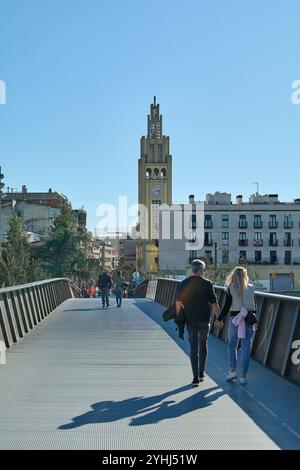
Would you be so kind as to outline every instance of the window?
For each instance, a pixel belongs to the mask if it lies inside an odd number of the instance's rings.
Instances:
[[[227,215],[222,215],[222,228],[229,228],[229,216]]]
[[[222,245],[229,245],[229,232],[222,232]]]
[[[160,169],[156,168],[154,170],[154,179],[157,179],[159,176],[159,170]]]
[[[255,232],[254,235],[254,246],[262,246],[263,244],[262,233],[260,232]]]
[[[284,262],[286,265],[290,265],[292,264],[292,260],[291,251],[285,251],[285,255]]]
[[[278,244],[277,236],[276,232],[271,232],[270,234],[270,238],[269,242],[270,246],[277,246]]]
[[[243,229],[247,228],[247,224],[246,215],[240,215],[239,218],[239,228],[245,228]]]
[[[292,217],[291,215],[285,215],[284,218],[284,228],[290,229],[288,228],[293,228],[293,224]]]
[[[227,249],[223,249],[222,252],[222,264],[229,264],[229,250]]]
[[[212,216],[210,215],[205,215],[204,226],[206,228],[212,228]]]
[[[273,264],[277,264],[277,251],[270,251],[270,263]]]
[[[256,249],[255,254],[255,263],[260,263],[262,259],[262,252],[259,250],[258,252]]]
[[[189,253],[189,263],[192,263],[193,260],[197,258],[197,251],[195,250],[191,250]]]
[[[153,159],[154,155],[154,144],[150,144],[150,157],[152,157]]]
[[[270,215],[269,218],[269,228],[278,228],[278,223],[276,219],[276,215]]]
[[[189,242],[191,243],[195,243],[196,241],[196,232],[190,232]]]
[[[262,228],[263,226],[261,218],[261,215],[254,215],[254,228]]]
[[[292,232],[285,232],[284,241],[284,246],[292,246],[293,242],[292,244],[291,233]]]
[[[192,214],[191,219],[191,225],[193,229],[196,229],[197,227],[196,214]]]
[[[247,252],[243,250],[241,251],[240,252],[239,259],[239,263],[242,264],[246,263],[247,259]]]
[[[210,250],[206,250],[205,252],[205,256],[212,264],[213,260],[212,255],[212,251]]]
[[[204,241],[204,245],[207,246],[212,246],[213,242],[212,237],[212,233],[210,232],[205,232]]]
[[[248,243],[247,236],[246,232],[240,232],[239,235],[239,245],[242,246],[246,246]]]

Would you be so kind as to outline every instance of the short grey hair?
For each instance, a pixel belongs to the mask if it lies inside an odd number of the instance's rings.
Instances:
[[[199,259],[194,259],[191,264],[192,271],[194,274],[200,271],[200,270],[204,270],[206,267],[206,266],[205,262]]]

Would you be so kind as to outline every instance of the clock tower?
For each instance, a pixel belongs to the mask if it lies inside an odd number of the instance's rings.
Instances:
[[[143,204],[147,208],[148,220],[147,235],[146,240],[142,240],[138,243],[137,262],[138,269],[148,272],[156,272],[159,266],[158,253],[158,248],[159,240],[157,240],[158,226],[158,215],[155,209],[163,203],[172,204],[172,157],[169,152],[169,137],[164,135],[162,131],[162,117],[160,113],[159,106],[156,102],[156,96],[150,107],[150,113],[148,116],[148,121],[147,136],[142,136],[140,144],[140,157],[138,162],[139,180],[139,195],[138,199],[140,204]]]

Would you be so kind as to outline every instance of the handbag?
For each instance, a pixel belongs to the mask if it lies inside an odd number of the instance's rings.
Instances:
[[[258,321],[255,313],[253,312],[248,312],[248,313],[245,318],[246,319],[244,319],[247,324],[252,326],[258,323]]]

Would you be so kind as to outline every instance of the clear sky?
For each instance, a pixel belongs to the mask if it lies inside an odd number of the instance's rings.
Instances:
[[[173,201],[184,201],[192,192],[198,200],[203,200],[207,192],[224,191],[248,196],[255,191],[254,182],[259,181],[262,193],[279,193],[281,201],[300,197],[300,165],[299,161],[300,105],[291,104],[292,82],[300,78],[300,2],[296,0],[184,0],[0,0],[0,79],[5,81],[7,89],[7,104],[0,106],[0,159],[7,186],[20,188],[23,183],[32,191],[56,190],[67,195],[75,208],[83,206],[88,210],[88,225],[92,231],[97,221],[96,206],[103,202],[116,203],[119,195],[128,195],[130,204],[137,201],[137,165],[141,135],[146,133],[147,115],[154,93],[161,107],[165,134],[170,136],[170,144],[173,157]]]

